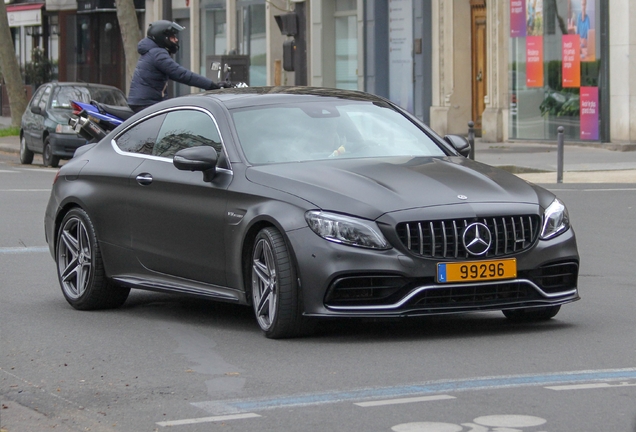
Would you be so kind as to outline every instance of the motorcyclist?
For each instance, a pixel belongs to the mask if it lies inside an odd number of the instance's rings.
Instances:
[[[195,73],[179,65],[170,55],[177,52],[179,48],[178,33],[185,29],[177,23],[165,20],[159,20],[150,24],[147,31],[147,37],[141,40],[138,45],[138,51],[140,55],[131,83],[127,102],[133,111],[138,112],[143,109],[167,98],[168,79],[184,84],[207,90],[219,89],[221,87],[204,76]]]

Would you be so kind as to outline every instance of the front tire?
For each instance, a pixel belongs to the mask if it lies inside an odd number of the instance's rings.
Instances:
[[[277,339],[298,336],[308,331],[306,325],[308,321],[302,315],[302,303],[300,299],[295,269],[283,237],[275,228],[269,227],[261,230],[256,237],[252,251],[251,289],[253,306],[258,323],[267,338]]]
[[[543,307],[519,309],[505,310],[502,311],[505,317],[514,322],[528,322],[545,321],[550,319],[557,315],[561,307],[559,304],[555,306],[547,306]]]
[[[48,167],[49,166],[55,168],[59,167],[60,158],[53,155],[49,137],[46,137],[44,142],[43,155],[43,162],[44,166]]]
[[[130,289],[117,286],[106,277],[100,250],[98,242],[93,225],[87,213],[78,207],[68,212],[64,218],[57,233],[56,244],[56,260],[59,280],[64,297],[73,308],[80,310],[89,310],[120,307],[127,299]]]
[[[34,157],[34,153],[30,150],[28,149],[25,136],[23,134],[20,138],[20,160],[21,164],[23,164],[28,165],[32,163]]]

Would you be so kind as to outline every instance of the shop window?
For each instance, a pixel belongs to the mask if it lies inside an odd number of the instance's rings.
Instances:
[[[603,112],[601,100],[603,90],[600,88],[603,56],[600,44],[601,8],[608,8],[607,3],[599,0],[552,0],[548,1],[534,0],[511,0],[510,15],[510,109],[509,134],[511,138],[526,139],[556,140],[559,125],[564,127],[566,139],[597,141],[602,140],[600,124],[608,113]]]
[[[225,2],[211,1],[202,1],[201,4],[200,24],[201,28],[200,49],[200,57],[202,61],[200,73],[207,77],[209,65],[205,64],[205,59],[212,55],[220,55],[226,53],[227,37],[227,32]]]
[[[336,10],[334,18],[335,22],[335,48],[336,88],[354,90],[358,90],[358,79],[357,68],[358,58],[357,19],[356,2],[352,0],[346,1],[336,1]]]
[[[266,56],[266,10],[264,1],[239,1],[237,4],[237,23],[239,54],[248,55],[250,59],[249,74],[251,86],[263,86],[267,84]]]

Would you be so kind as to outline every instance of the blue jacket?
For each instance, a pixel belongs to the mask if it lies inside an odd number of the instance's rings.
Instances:
[[[152,39],[144,38],[138,44],[139,59],[131,82],[128,99],[128,105],[148,106],[161,101],[167,99],[167,89],[168,79],[184,84],[208,90],[220,88],[213,81],[201,75],[195,73],[183,67],[173,60],[166,48],[159,47]]]

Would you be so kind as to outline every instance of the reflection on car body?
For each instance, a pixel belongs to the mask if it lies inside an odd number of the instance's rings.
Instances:
[[[46,234],[65,298],[76,309],[114,308],[124,303],[131,288],[183,293],[253,306],[260,329],[271,339],[306,334],[321,317],[398,317],[494,310],[513,320],[542,320],[552,318],[563,304],[578,300],[578,254],[575,237],[565,206],[550,192],[498,169],[465,158],[470,148],[460,136],[441,137],[385,99],[359,92],[325,89],[276,87],[232,89],[182,97],[157,104],[127,120],[98,144],[86,146],[59,171],[46,212]]]

